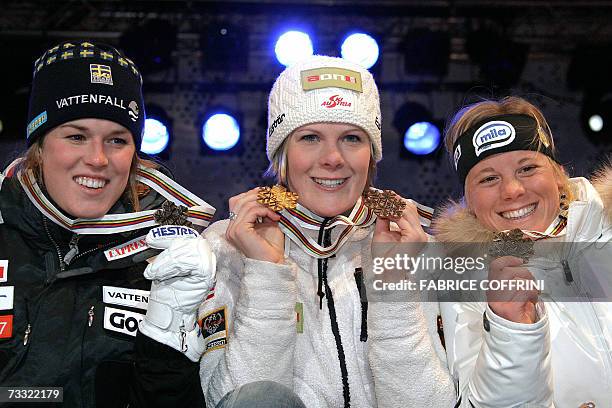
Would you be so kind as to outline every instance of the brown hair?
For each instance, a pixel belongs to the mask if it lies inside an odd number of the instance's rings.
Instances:
[[[549,146],[553,152],[555,151],[554,142],[551,130],[541,110],[531,103],[521,97],[513,96],[509,96],[498,100],[485,99],[479,102],[465,106],[458,111],[446,125],[444,141],[446,150],[451,161],[453,157],[453,146],[457,139],[467,130],[476,123],[489,117],[505,114],[522,114],[530,116],[536,121],[537,127],[537,132],[534,136],[533,143],[535,144]],[[574,198],[574,193],[569,181],[569,177],[564,168],[554,160],[547,156],[555,174],[562,183],[562,189],[570,203]]]
[[[148,186],[136,180],[138,166],[156,169],[160,166],[153,161],[140,158],[135,151],[132,161],[128,183],[123,194],[124,199],[131,203],[134,211],[140,211],[140,198],[144,197],[150,190]],[[44,136],[36,140],[21,157],[21,161],[17,164],[15,170],[20,171],[32,170],[38,184],[44,188],[44,180],[42,172],[42,152]]]

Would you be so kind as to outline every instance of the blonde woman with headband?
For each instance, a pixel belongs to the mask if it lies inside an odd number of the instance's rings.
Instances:
[[[612,310],[610,294],[612,287],[612,171],[608,168],[591,181],[581,177],[570,179],[556,157],[551,131],[541,111],[523,98],[509,97],[500,100],[486,100],[463,108],[452,119],[446,133],[446,146],[464,191],[464,196],[460,203],[452,203],[435,222],[436,239],[448,244],[491,245],[497,249],[484,273],[483,279],[511,282],[515,285],[504,291],[489,290],[479,301],[461,302],[459,298],[441,304],[449,368],[459,387],[458,407],[524,407],[591,408],[612,406]],[[537,282],[544,282],[545,288],[533,286]]]

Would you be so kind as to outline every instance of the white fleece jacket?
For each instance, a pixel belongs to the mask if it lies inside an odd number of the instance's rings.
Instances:
[[[201,360],[201,380],[208,406],[214,406],[228,392],[243,384],[260,380],[272,380],[292,388],[308,407],[344,407],[344,401],[339,356],[331,327],[327,298],[320,310],[317,292],[317,260],[309,256],[295,244],[290,243],[285,264],[279,265],[246,258],[224,239],[228,221],[220,221],[208,228],[205,235],[217,257],[217,283],[214,293],[200,308],[207,349]],[[357,230],[334,257],[329,259],[327,274],[333,297],[339,330],[347,367],[351,407],[452,407],[455,397],[454,386],[446,368],[445,356],[436,331],[437,303],[392,303],[370,302],[367,316],[368,341],[360,341],[362,321],[362,307],[354,273],[356,268],[363,266],[369,253],[373,230],[372,226]],[[303,329],[301,333],[297,323],[296,304],[301,304]]]

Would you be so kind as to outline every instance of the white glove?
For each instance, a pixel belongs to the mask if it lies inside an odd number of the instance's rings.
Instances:
[[[151,248],[164,249],[144,271],[144,276],[153,281],[150,292],[147,314],[139,326],[141,332],[151,338],[184,353],[190,360],[197,362],[202,354],[204,345],[199,326],[196,321],[198,307],[203,301],[215,282],[216,259],[206,240],[193,229],[182,226],[162,226],[151,229],[146,238],[147,243]]]

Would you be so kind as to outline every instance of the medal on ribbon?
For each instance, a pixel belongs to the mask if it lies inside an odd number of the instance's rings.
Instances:
[[[369,189],[364,195],[364,204],[374,212],[377,216],[387,218],[400,218],[406,206],[406,202],[397,196],[393,190],[383,190]]]
[[[257,202],[271,209],[272,211],[279,212],[285,209],[296,209],[297,203],[299,197],[297,193],[290,192],[284,187],[280,185],[275,185],[271,187],[260,187],[257,196]]]

